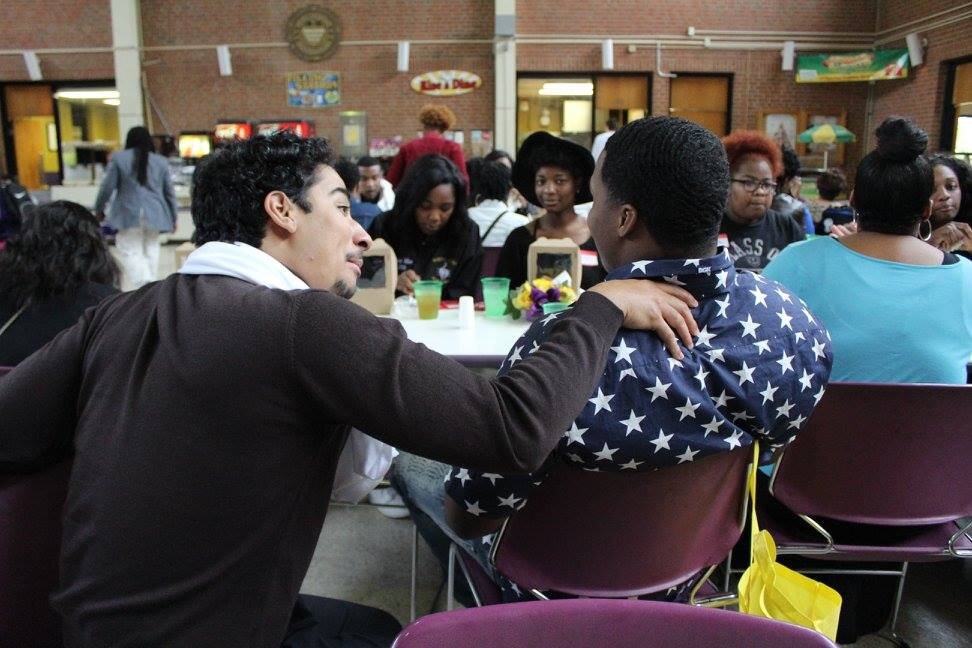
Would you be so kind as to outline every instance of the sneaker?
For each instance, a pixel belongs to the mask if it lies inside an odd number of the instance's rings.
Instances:
[[[398,492],[393,487],[387,487],[373,490],[369,493],[368,498],[369,503],[376,506],[378,511],[387,517],[395,519],[409,518],[410,514]]]

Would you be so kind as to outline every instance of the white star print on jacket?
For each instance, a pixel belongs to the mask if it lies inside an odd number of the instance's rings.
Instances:
[[[822,396],[833,364],[828,333],[799,299],[775,282],[745,271],[737,272],[725,251],[709,259],[639,261],[611,271],[607,279],[642,278],[682,283],[700,302],[693,312],[701,331],[681,362],[671,357],[653,333],[621,329],[612,346],[604,372],[586,404],[547,461],[563,461],[580,469],[606,471],[645,471],[697,460],[704,456],[750,445],[755,436],[773,448],[793,440]],[[528,504],[530,490],[543,481],[545,469],[530,475],[495,475],[454,467],[446,479],[446,493],[471,515],[503,518]],[[515,346],[499,373],[518,370],[513,366],[522,351],[542,345],[557,318],[556,314],[537,320]]]

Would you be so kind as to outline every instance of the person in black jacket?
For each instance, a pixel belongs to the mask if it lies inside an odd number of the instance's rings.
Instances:
[[[589,151],[575,143],[539,130],[526,139],[518,152],[512,175],[513,185],[528,202],[543,208],[544,213],[536,219],[510,232],[500,252],[495,275],[510,278],[511,288],[517,288],[528,279],[528,251],[531,244],[539,238],[570,239],[579,246],[581,266],[581,287],[587,289],[604,280],[606,275],[585,218],[575,212],[575,205],[591,202],[592,198],[589,186],[595,163]]]
[[[69,201],[58,201],[41,206],[25,208],[19,229],[0,256],[0,366],[14,366],[43,346],[60,332],[74,324],[88,307],[117,292],[119,271],[101,235],[98,221],[85,207]]]
[[[397,294],[411,294],[413,283],[421,279],[437,279],[443,282],[443,299],[455,300],[464,295],[474,295],[482,264],[483,256],[478,227],[467,214],[465,181],[456,166],[440,154],[422,157],[409,168],[397,189],[395,206],[376,220],[369,231],[373,238],[383,238],[393,248],[398,259]]]

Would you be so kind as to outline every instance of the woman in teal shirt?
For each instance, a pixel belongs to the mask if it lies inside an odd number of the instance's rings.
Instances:
[[[928,136],[910,121],[891,117],[877,129],[878,147],[860,162],[851,202],[857,213],[859,232],[838,239],[820,238],[786,247],[766,268],[763,274],[783,284],[800,297],[831,333],[835,359],[831,379],[835,381],[857,381],[911,383],[966,383],[966,364],[972,357],[972,262],[926,244],[931,232],[932,167],[923,155]]]

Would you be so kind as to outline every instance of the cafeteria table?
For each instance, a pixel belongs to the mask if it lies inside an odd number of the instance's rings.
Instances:
[[[404,328],[410,340],[420,343],[469,367],[499,368],[518,339],[527,329],[530,323],[524,319],[514,320],[509,317],[498,319],[489,319],[480,311],[476,311],[473,329],[463,329],[459,327],[458,309],[440,309],[438,319],[420,320],[414,307],[401,307],[397,303],[391,317],[398,320]]]

